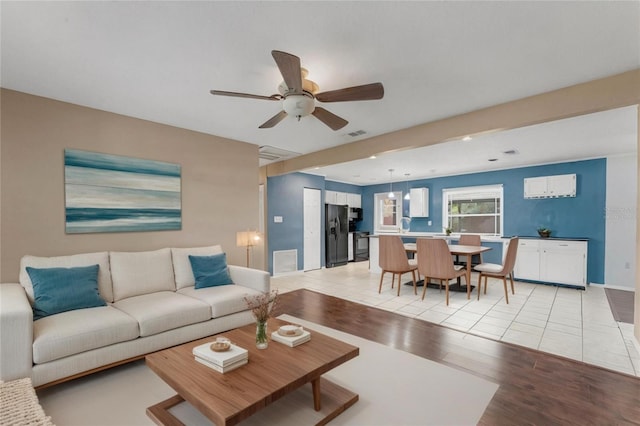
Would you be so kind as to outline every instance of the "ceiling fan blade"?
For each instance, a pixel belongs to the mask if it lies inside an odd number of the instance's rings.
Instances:
[[[294,93],[302,93],[302,79],[300,58],[294,55],[281,51],[273,50],[272,55],[283,77],[285,83],[290,91]]]
[[[269,96],[256,95],[236,92],[223,91],[217,90],[212,90],[209,92],[213,95],[216,95],[236,97],[249,98],[256,99],[269,100],[273,100],[277,101],[282,99],[282,95],[276,95],[276,94]]]
[[[316,106],[312,114],[321,121],[333,130],[335,131],[340,129],[347,125],[349,122],[321,107]]]
[[[378,82],[364,85],[351,87],[347,88],[319,93],[315,95],[317,100],[323,102],[361,101],[362,100],[374,100],[381,99],[384,94],[383,84]]]
[[[283,110],[282,110],[274,116],[258,127],[261,128],[271,128],[273,127],[281,121],[287,116],[287,113]]]

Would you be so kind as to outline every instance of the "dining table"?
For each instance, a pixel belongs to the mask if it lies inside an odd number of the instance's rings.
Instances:
[[[473,256],[491,250],[491,247],[453,244],[449,244],[448,247],[452,255],[462,256],[466,256],[466,285],[467,299],[470,299],[470,294],[473,287],[470,283],[472,267],[471,261]],[[417,247],[416,243],[404,243],[405,252],[416,253],[417,251]]]

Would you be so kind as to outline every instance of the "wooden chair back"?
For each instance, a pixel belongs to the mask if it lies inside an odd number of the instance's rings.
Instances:
[[[447,279],[454,278],[458,275],[453,262],[450,251],[445,240],[433,238],[434,239],[418,238],[416,242],[417,248],[417,252],[418,270],[420,274],[426,277],[437,279]]]
[[[468,234],[463,234],[462,236],[461,234],[458,244],[460,245],[477,246],[481,246],[482,244],[480,235]]]
[[[402,241],[400,236],[388,235],[381,235],[379,238],[379,267],[384,271],[407,271],[411,269],[409,265],[408,258]]]
[[[519,237],[514,237],[510,239],[509,243],[503,264],[503,268],[500,274],[506,276],[512,273],[515,266],[517,251],[519,243]]]

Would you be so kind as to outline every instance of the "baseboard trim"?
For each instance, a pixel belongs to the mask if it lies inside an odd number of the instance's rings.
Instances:
[[[635,288],[632,288],[623,286],[619,286],[613,285],[605,284],[602,286],[606,289],[622,290],[624,291],[635,292]]]

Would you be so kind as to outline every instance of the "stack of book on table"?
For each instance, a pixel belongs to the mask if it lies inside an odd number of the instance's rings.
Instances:
[[[248,363],[248,352],[247,350],[232,344],[229,344],[229,349],[222,351],[215,351],[211,349],[212,344],[211,342],[195,347],[192,351],[195,357],[195,360],[221,373],[225,373],[235,369]]]
[[[309,331],[305,330],[301,327],[295,326],[283,326],[278,330],[273,332],[271,335],[272,340],[273,340],[291,347],[294,347],[304,343],[310,340],[311,336]]]

